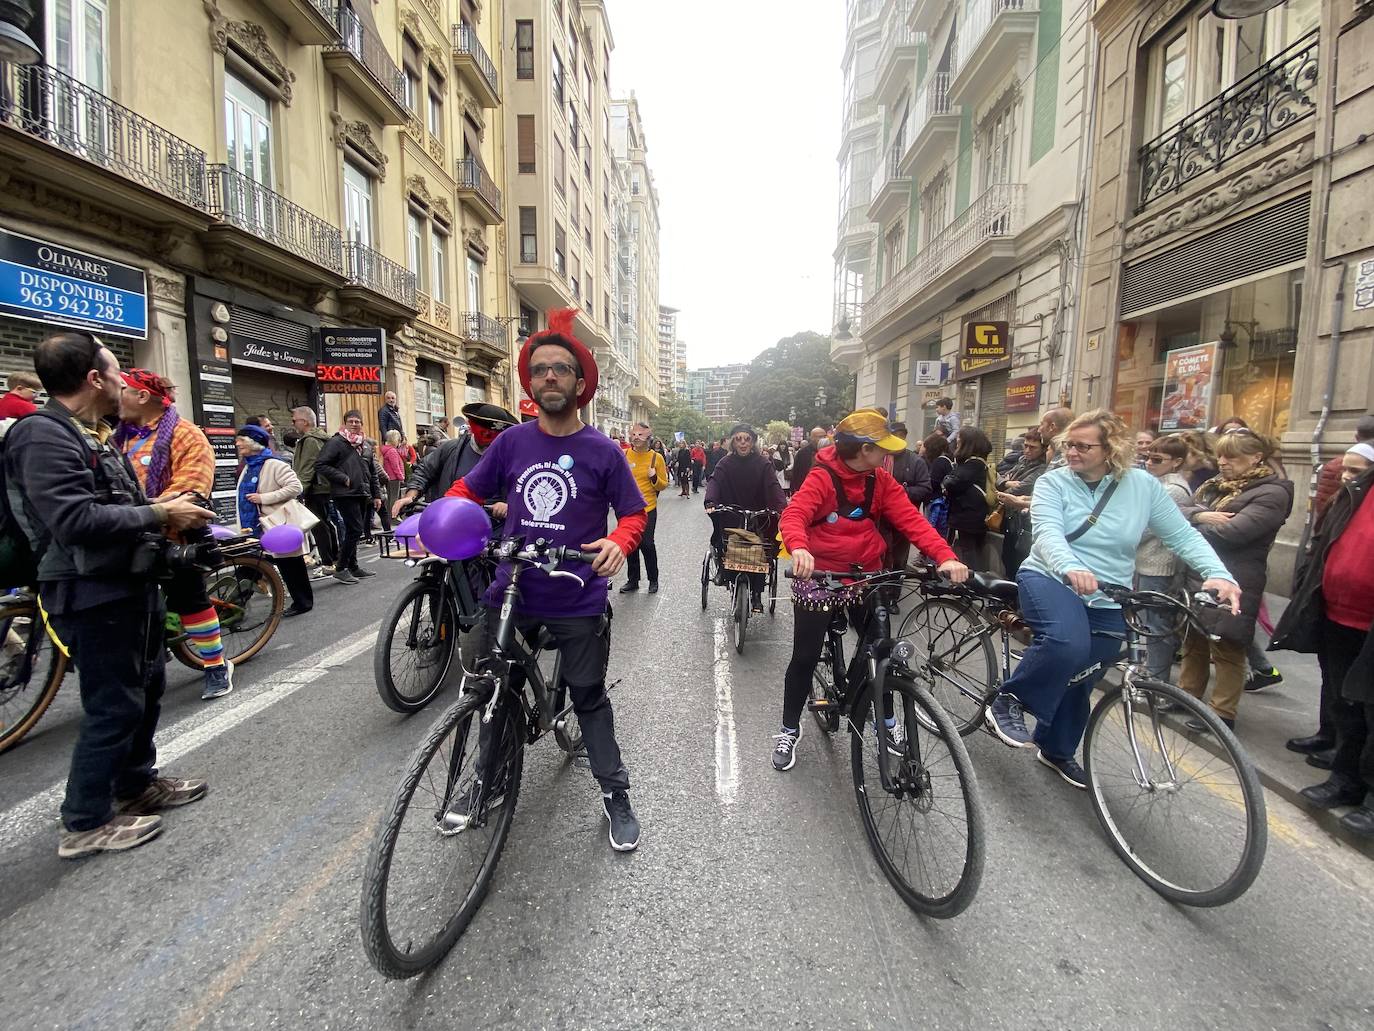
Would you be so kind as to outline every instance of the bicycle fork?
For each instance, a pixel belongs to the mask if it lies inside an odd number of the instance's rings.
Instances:
[[[1127,737],[1131,747],[1134,763],[1133,775],[1139,787],[1144,791],[1172,793],[1179,789],[1177,771],[1171,760],[1163,736],[1162,720],[1153,694],[1148,696],[1135,685],[1132,666],[1123,678],[1122,705]],[[1135,706],[1141,706],[1149,713],[1156,744],[1165,776],[1162,781],[1155,780],[1152,776],[1139,742],[1134,719]]]

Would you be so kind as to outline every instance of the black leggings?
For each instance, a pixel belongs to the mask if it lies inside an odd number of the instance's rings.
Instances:
[[[800,717],[809,695],[814,674],[834,612],[807,608],[794,604],[794,627],[792,656],[785,672],[782,726],[788,729],[798,729]],[[863,619],[862,610],[851,606],[847,614],[852,626]]]

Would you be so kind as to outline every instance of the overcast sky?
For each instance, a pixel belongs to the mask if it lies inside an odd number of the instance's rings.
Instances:
[[[832,308],[833,250],[836,242],[838,177],[835,155],[839,144],[844,28],[844,0],[740,0],[725,7],[632,0],[606,0],[615,46],[611,64],[613,92],[619,97],[633,90],[640,103],[651,168],[660,197],[661,303],[681,309],[679,335],[687,341],[690,368],[746,361],[788,335],[805,330],[829,332]]]

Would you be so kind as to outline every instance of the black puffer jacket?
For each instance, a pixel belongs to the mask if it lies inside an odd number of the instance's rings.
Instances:
[[[358,497],[377,499],[381,498],[372,445],[364,441],[361,452],[340,434],[336,433],[324,445],[316,461],[316,473],[329,482],[331,498]]]
[[[969,457],[959,461],[943,482],[943,490],[948,502],[948,524],[950,528],[970,532],[985,532],[988,510],[986,498],[987,476],[987,464],[983,458]]]
[[[1204,609],[1198,616],[1211,632],[1229,641],[1243,643],[1251,641],[1267,579],[1267,558],[1276,536],[1293,508],[1293,482],[1274,474],[1249,483],[1237,497],[1218,510],[1235,514],[1226,524],[1196,523],[1194,517],[1210,508],[1195,497],[1193,501],[1180,507],[1183,513],[1214,549],[1242,590],[1241,611],[1237,616],[1224,609]],[[1201,581],[1193,574],[1189,582],[1195,585]]]

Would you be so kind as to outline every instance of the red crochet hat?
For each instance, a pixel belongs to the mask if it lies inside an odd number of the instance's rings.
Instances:
[[[595,395],[599,380],[599,371],[592,353],[573,333],[573,322],[577,308],[554,309],[548,313],[548,328],[532,335],[525,341],[518,358],[518,371],[521,384],[526,394],[532,398],[530,367],[530,356],[536,347],[546,344],[562,347],[572,354],[579,368],[584,387],[577,400],[578,408],[587,405]]]

